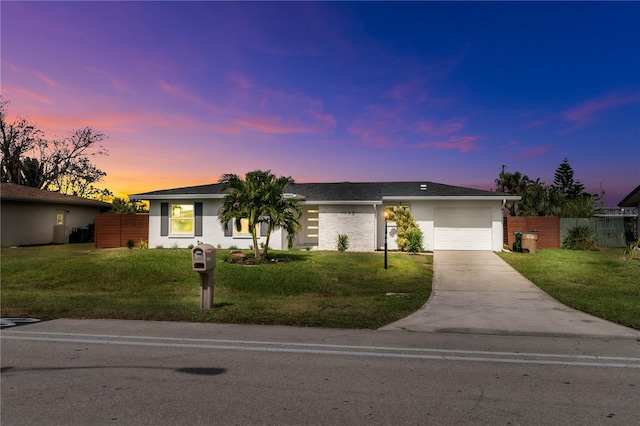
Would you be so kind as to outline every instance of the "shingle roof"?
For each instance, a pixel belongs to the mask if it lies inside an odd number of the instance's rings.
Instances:
[[[286,193],[296,194],[297,197],[311,201],[381,201],[385,198],[396,197],[423,197],[427,198],[440,197],[491,197],[496,198],[503,197],[514,198],[509,194],[448,185],[430,182],[339,182],[335,183],[297,183],[286,187]],[[153,199],[192,196],[205,196],[222,197],[224,193],[222,184],[204,185],[162,190],[129,195],[131,199]]]
[[[82,205],[92,206],[105,208],[109,208],[110,204],[96,200],[93,200],[75,196],[67,195],[56,192],[48,191],[17,184],[9,183],[0,183],[0,200],[5,201],[17,201],[34,202],[59,204]]]
[[[640,203],[640,185],[639,185],[632,191],[620,202],[618,204],[619,207],[637,207]]]

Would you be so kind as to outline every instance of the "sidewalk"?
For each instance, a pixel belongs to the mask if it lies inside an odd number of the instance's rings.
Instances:
[[[613,323],[570,308],[556,301],[516,271],[493,252],[481,251],[439,251],[434,253],[434,271],[432,295],[421,309],[407,317],[381,328],[381,330],[395,330],[452,333],[578,337],[609,337],[640,338],[640,331]]]

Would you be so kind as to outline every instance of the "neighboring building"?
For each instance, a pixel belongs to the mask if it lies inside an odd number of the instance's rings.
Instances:
[[[360,183],[341,182],[337,183],[302,183],[288,186],[285,196],[299,200],[303,208],[301,221],[302,229],[296,238],[294,247],[327,250],[336,250],[338,233],[349,236],[349,251],[371,251],[383,248],[385,227],[383,212],[385,208],[399,205],[408,206],[424,234],[424,246],[426,250],[486,250],[501,251],[503,247],[503,207],[506,202],[520,200],[519,196],[428,182],[394,182]],[[225,195],[222,184],[205,185],[164,190],[129,195],[130,199],[146,200],[150,201],[149,234],[149,247],[184,247],[201,242],[228,247],[249,248],[253,241],[247,228],[238,231],[233,223],[225,233],[216,215]],[[278,229],[270,238],[271,249],[287,249],[285,232]],[[395,224],[389,223],[389,249],[395,249]],[[259,243],[265,241],[266,226],[261,228]]]
[[[94,200],[87,199],[10,183],[0,183],[0,196],[1,246],[31,245],[55,243],[67,243],[69,239],[69,232],[74,228],[86,227],[93,223],[96,215],[109,209],[110,204]]]
[[[640,212],[640,184],[624,198],[618,205],[619,207],[626,208],[636,208],[636,223],[635,238],[639,238],[637,237],[640,236],[640,219],[638,219],[638,212]]]

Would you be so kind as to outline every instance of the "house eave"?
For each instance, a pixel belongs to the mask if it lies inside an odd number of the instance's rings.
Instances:
[[[497,195],[495,196],[384,196],[382,201],[423,201],[427,200],[432,201],[450,200],[473,201],[478,201],[482,200],[493,201],[517,201],[521,200],[521,196],[501,196]]]
[[[168,199],[177,200],[202,199],[223,199],[225,195],[223,194],[159,194],[155,195],[135,194],[129,194],[128,196],[130,200],[170,200]]]

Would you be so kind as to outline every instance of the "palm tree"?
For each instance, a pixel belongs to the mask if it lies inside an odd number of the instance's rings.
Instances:
[[[291,177],[282,177],[276,178],[272,174],[271,177],[266,189],[268,204],[263,216],[268,225],[267,236],[264,247],[263,258],[268,258],[269,241],[272,232],[281,228],[286,230],[289,248],[293,245],[293,241],[300,228],[299,220],[302,214],[302,210],[297,200],[283,197],[286,185],[295,183]]]
[[[506,172],[506,166],[503,165],[499,176],[495,181],[497,191],[515,195],[524,196],[528,186],[531,181],[529,177],[517,171],[513,173]],[[507,205],[511,216],[515,216],[520,206],[516,201]]]
[[[285,185],[295,183],[291,177],[282,177],[278,178],[269,171],[257,170],[246,174],[244,179],[235,174],[224,174],[219,181],[228,192],[218,213],[219,220],[226,231],[230,220],[235,219],[236,229],[241,231],[241,219],[246,219],[253,242],[254,255],[256,259],[260,259],[260,253],[258,245],[258,226],[262,223],[268,223],[267,238],[264,249],[264,258],[268,256],[269,237],[272,231],[283,227],[287,232],[290,243],[292,241],[299,227],[299,218],[301,214],[301,209],[296,200],[284,198]]]

